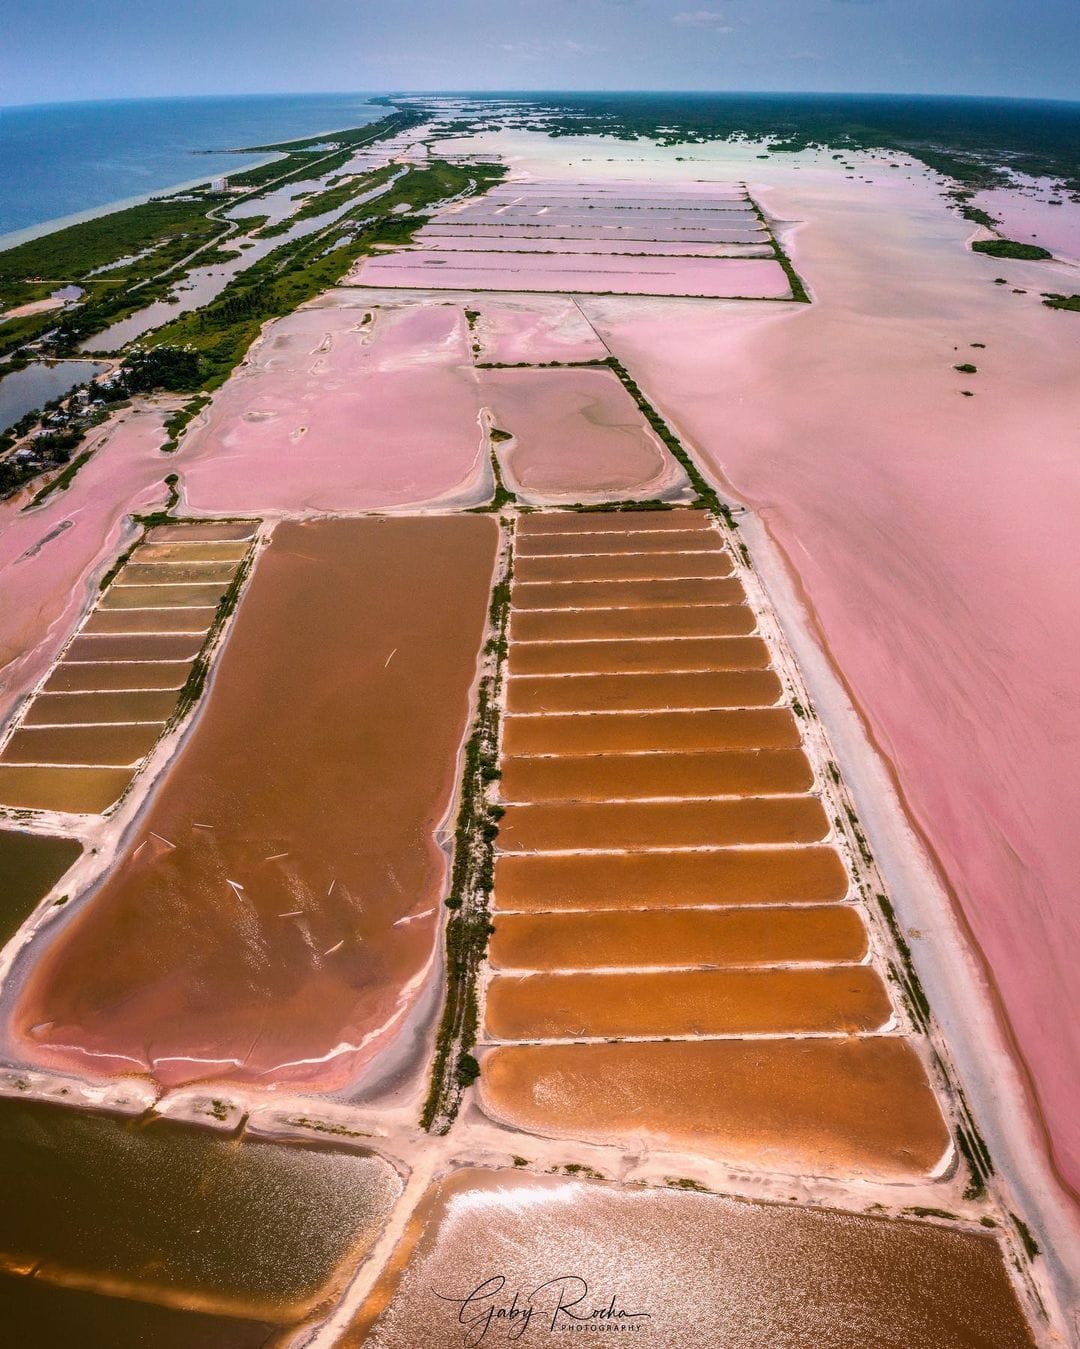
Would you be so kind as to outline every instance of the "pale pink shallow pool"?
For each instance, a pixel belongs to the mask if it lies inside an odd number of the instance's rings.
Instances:
[[[640,209],[636,210],[601,208],[584,209],[577,207],[560,208],[508,206],[500,209],[482,208],[458,213],[453,218],[461,222],[478,225],[527,226],[594,225],[600,228],[645,226],[683,230],[726,228],[762,230],[762,225],[754,213],[747,211],[728,211],[721,213],[708,210]]]
[[[350,278],[353,284],[376,286],[528,292],[593,293],[719,297],[789,298],[790,290],[786,274],[774,259],[643,258],[616,256],[595,259],[534,255],[524,265],[504,254],[471,254],[467,257],[420,251],[367,258]]]
[[[495,220],[488,224],[465,221],[438,220],[425,228],[435,235],[470,235],[490,233],[494,236],[544,239],[609,237],[614,240],[637,239],[654,242],[692,242],[713,243],[759,241],[767,237],[760,226],[741,225],[687,229],[668,226],[656,216],[642,218],[632,224],[564,223],[520,222]]]
[[[1016,175],[1017,189],[994,189],[976,194],[972,204],[987,211],[999,221],[998,231],[1005,236],[1022,242],[1040,245],[1055,253],[1074,260],[1080,260],[1080,202],[1073,201],[1068,194],[1054,191],[1051,182]],[[1080,275],[1072,289],[1080,291]]]
[[[618,498],[649,498],[684,482],[682,471],[653,433],[615,374],[608,370],[580,369],[515,370],[483,370],[480,375],[482,397],[497,427],[516,437],[499,450],[508,484],[530,501]]]
[[[532,296],[522,299],[481,297],[464,302],[480,316],[474,323],[473,340],[478,346],[477,357],[479,361],[506,364],[604,360],[609,354],[574,300],[559,296]]]
[[[804,170],[761,198],[774,214],[807,221],[789,240],[794,260],[818,302],[802,309],[589,301],[585,308],[636,379],[763,521],[796,572],[823,640],[892,765],[913,816],[938,858],[986,961],[1037,1091],[1061,1173],[1074,1186],[1080,1184],[1080,911],[1075,901],[1080,838],[1070,822],[1080,817],[1080,655],[1075,556],[1080,527],[1080,322],[1042,306],[1038,292],[1065,288],[1069,274],[1062,266],[983,259],[965,249],[971,226],[946,210],[928,182],[845,183],[837,170]],[[966,377],[953,369],[968,360],[979,369]]]
[[[427,230],[420,230],[415,237],[415,243],[426,251],[448,252],[502,252],[607,255],[619,254],[636,256],[689,257],[773,256],[772,246],[767,243],[708,243],[649,241],[616,237],[539,238],[521,237],[510,230],[505,233],[489,231],[475,234],[433,235]]]
[[[22,511],[41,484],[40,480],[0,505],[0,719],[7,716],[16,700],[44,674],[67,637],[93,589],[91,575],[106,568],[123,546],[126,512],[155,509],[169,494],[163,479],[175,466],[159,451],[164,435],[162,414],[152,411],[125,415],[111,427],[90,436],[89,446],[102,442],[65,490],[54,491],[38,508]]]
[[[267,510],[306,511],[381,508],[483,495],[486,467],[481,447],[476,380],[471,365],[468,328],[461,306],[435,303],[368,309],[348,296],[332,293],[323,303],[305,308],[272,325],[241,368],[214,398],[204,427],[191,433],[180,455],[189,506],[212,513]]]

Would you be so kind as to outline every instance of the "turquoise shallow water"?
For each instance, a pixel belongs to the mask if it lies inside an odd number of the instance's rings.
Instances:
[[[321,94],[131,100],[0,108],[0,245],[5,235],[194,180],[228,173],[262,157],[196,152],[228,149],[309,136],[377,120],[388,110],[370,104],[362,94]]]

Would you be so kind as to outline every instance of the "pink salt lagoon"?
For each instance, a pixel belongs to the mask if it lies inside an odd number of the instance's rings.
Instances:
[[[515,265],[506,254],[480,253],[458,256],[417,250],[367,258],[351,276],[352,284],[388,287],[510,291],[518,292],[607,293],[728,298],[756,297],[779,300],[790,296],[788,278],[774,259],[729,259],[606,257],[600,260],[543,255],[530,256],[526,265]]]
[[[425,227],[430,236],[450,236],[490,234],[495,237],[550,239],[590,238],[601,237],[617,241],[721,243],[759,241],[766,235],[759,225],[734,224],[687,228],[670,225],[656,214],[625,223],[616,222],[605,224],[593,220],[571,221],[547,221],[543,219],[519,222],[511,220],[494,219],[488,222],[442,218]]]
[[[588,301],[586,312],[647,393],[676,421],[733,494],[753,508],[795,572],[811,618],[896,775],[906,803],[958,900],[1034,1087],[1061,1176],[1075,1190],[1080,1180],[1080,914],[1072,900],[1080,864],[1076,831],[1061,826],[1080,812],[1080,712],[1074,552],[1080,521],[1080,464],[1073,448],[1080,419],[1080,324],[1041,305],[1040,291],[1077,289],[1072,272],[1053,263],[1021,263],[980,257],[964,248],[971,226],[946,210],[933,184],[876,169],[872,185],[846,181],[839,169],[805,163],[800,170],[770,169],[775,188],[751,188],[773,215],[806,221],[786,241],[817,303],[803,308]],[[916,957],[934,964],[935,951],[914,938]],[[953,368],[967,361],[979,369],[966,377]]]
[[[8,715],[15,703],[47,670],[94,591],[92,578],[109,565],[133,531],[125,522],[126,512],[155,509],[168,495],[163,479],[172,467],[158,450],[164,437],[162,413],[150,411],[122,414],[86,442],[97,449],[65,490],[56,490],[39,507],[24,511],[41,481],[0,504],[0,714],[0,720]]]
[[[499,450],[508,484],[529,502],[658,496],[685,484],[685,475],[645,422],[630,396],[612,371],[589,369],[517,370],[482,370],[481,393],[497,427],[514,435],[514,440]]]
[[[484,498],[489,488],[479,426],[477,385],[471,366],[468,326],[460,306],[433,304],[370,308],[346,292],[330,292],[323,300],[273,324],[211,404],[204,425],[190,434],[180,454],[189,506],[211,513],[274,511],[305,512],[399,507],[445,500],[469,503]]]
[[[592,361],[605,359],[609,354],[574,300],[556,296],[537,296],[521,299],[484,296],[469,300],[468,304],[479,316],[474,325],[473,338],[480,348],[476,355],[480,361],[501,364]]]
[[[515,233],[490,231],[484,233],[434,234],[427,230],[420,230],[415,237],[416,243],[428,251],[537,252],[567,255],[582,254],[620,254],[685,257],[772,256],[772,246],[765,243],[706,243],[655,241],[619,238],[576,237],[572,239],[554,237],[524,238]]]

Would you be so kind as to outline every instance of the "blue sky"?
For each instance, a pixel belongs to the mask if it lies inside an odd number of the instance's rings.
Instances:
[[[939,92],[1080,99],[1080,0],[676,0],[138,0],[0,0],[0,104],[179,94],[410,89],[612,88]]]

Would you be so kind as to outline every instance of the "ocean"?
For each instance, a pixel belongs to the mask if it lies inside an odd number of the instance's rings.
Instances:
[[[181,98],[127,100],[0,107],[0,246],[15,243],[49,224],[141,198],[174,187],[228,173],[264,160],[264,156],[196,152],[217,151],[316,135],[378,120],[388,109],[370,104],[362,93]]]

